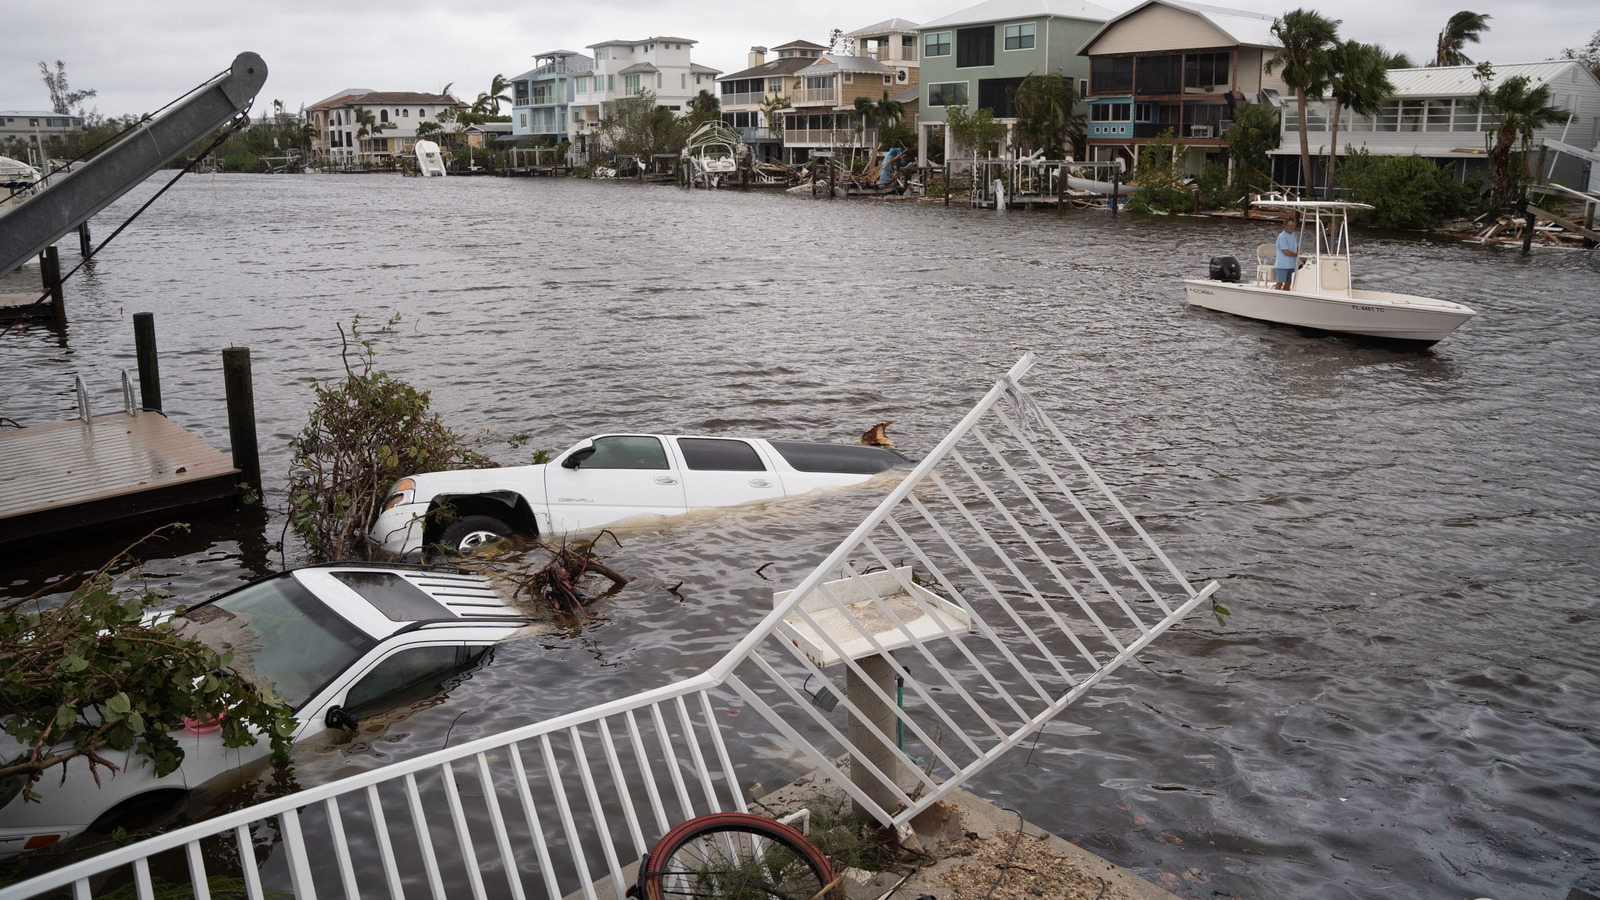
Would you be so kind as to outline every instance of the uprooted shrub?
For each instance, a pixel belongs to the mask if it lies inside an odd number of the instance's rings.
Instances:
[[[176,632],[170,621],[146,622],[145,613],[166,603],[165,591],[146,585],[138,568],[117,575],[126,558],[120,555],[84,580],[61,605],[43,609],[38,595],[0,604],[0,717],[4,733],[21,745],[18,753],[0,762],[0,795],[15,789],[27,797],[29,789],[47,771],[61,765],[61,776],[101,778],[101,772],[119,769],[104,753],[131,750],[152,760],[156,776],[171,774],[184,759],[183,745],[171,732],[187,720],[220,721],[222,739],[229,748],[254,744],[261,733],[270,740],[275,765],[286,765],[295,722],[290,709],[273,695],[249,683],[232,668],[232,652],[220,655],[205,644]],[[82,757],[88,772],[69,763]]]
[[[583,618],[589,616],[585,603],[617,593],[629,580],[601,562],[595,551],[595,543],[607,536],[620,546],[612,532],[604,531],[592,541],[564,542],[554,545],[532,540],[525,545],[514,539],[507,539],[518,552],[514,558],[498,554],[496,546],[490,545],[470,559],[461,561],[464,566],[486,576],[503,580],[510,585],[513,597],[555,614]],[[610,581],[610,587],[600,594],[586,599],[582,591],[583,582],[592,575],[602,576]],[[533,563],[522,554],[522,550],[538,550],[547,555]]]
[[[443,423],[430,408],[430,394],[374,368],[375,352],[370,341],[361,338],[359,317],[354,319],[348,337],[341,322],[339,326],[345,375],[342,379],[312,382],[316,400],[305,429],[289,442],[292,452],[288,480],[289,522],[315,561],[346,558],[366,552],[365,534],[375,518],[384,493],[397,479],[416,472],[493,467],[497,464],[467,447],[467,439]],[[398,321],[397,315],[384,327],[386,331]]]

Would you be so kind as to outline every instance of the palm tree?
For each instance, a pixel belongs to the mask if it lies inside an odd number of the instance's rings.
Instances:
[[[1071,81],[1056,73],[1044,75],[1031,75],[1024,78],[1015,91],[1013,101],[1018,117],[1017,130],[1033,144],[1034,149],[1043,149],[1048,153],[1058,153],[1072,149],[1085,137],[1083,115],[1074,115],[1077,93]]]
[[[1394,86],[1388,76],[1388,53],[1380,46],[1349,40],[1336,43],[1328,55],[1329,94],[1333,102],[1329,158],[1324,198],[1331,198],[1339,148],[1338,137],[1339,119],[1346,108],[1358,115],[1377,116],[1382,110],[1384,103],[1394,92]]]
[[[1500,118],[1499,126],[1493,131],[1495,144],[1491,154],[1495,203],[1502,207],[1509,204],[1528,175],[1529,151],[1534,130],[1567,119],[1569,112],[1550,105],[1551,93],[1547,84],[1530,89],[1531,80],[1526,76],[1518,75],[1507,78],[1497,86],[1493,86],[1493,69],[1488,63],[1479,64],[1476,76],[1480,83],[1480,91],[1469,103],[1476,109],[1489,111]],[[1521,139],[1521,171],[1514,175],[1512,171],[1513,146]]]
[[[357,106],[354,111],[355,120],[359,126],[356,135],[357,139],[376,137],[383,132],[398,127],[393,123],[389,122],[379,123],[372,112],[362,107]]]
[[[1391,69],[1414,68],[1415,64],[1408,54],[1403,51],[1395,51],[1387,54],[1386,63],[1386,68]]]
[[[1281,67],[1283,81],[1296,94],[1301,148],[1301,168],[1307,193],[1311,192],[1313,187],[1306,119],[1308,97],[1320,100],[1328,85],[1327,62],[1328,52],[1337,41],[1337,27],[1341,20],[1330,20],[1312,10],[1302,8],[1290,12],[1274,21],[1271,30],[1281,45],[1264,68],[1269,73]]]
[[[1482,34],[1488,29],[1487,22],[1492,15],[1462,10],[1450,18],[1438,37],[1434,66],[1451,66],[1470,65],[1473,61],[1462,52],[1466,44],[1479,42]]]
[[[500,103],[512,104],[512,99],[506,92],[512,84],[501,74],[496,74],[491,80],[491,84],[487,93],[487,98],[493,115],[500,115]]]

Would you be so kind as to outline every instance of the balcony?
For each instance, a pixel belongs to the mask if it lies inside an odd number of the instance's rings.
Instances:
[[[725,93],[720,95],[720,105],[725,106],[737,106],[760,105],[764,103],[766,95],[760,92],[751,92],[747,93]]]
[[[827,88],[805,88],[792,92],[791,101],[793,106],[812,105],[839,105],[838,93],[835,87]]]
[[[886,63],[897,61],[916,61],[916,47],[905,47],[883,46],[868,49],[866,52],[858,54]]]
[[[858,146],[869,151],[878,137],[876,129],[865,129],[858,138],[854,129],[784,129],[784,146],[799,146],[803,145],[842,148]]]

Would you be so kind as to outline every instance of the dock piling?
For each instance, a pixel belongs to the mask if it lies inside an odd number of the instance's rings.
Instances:
[[[1530,253],[1537,219],[1534,212],[1528,211],[1526,215],[1525,227],[1523,233],[1522,254],[1526,254]]]
[[[240,472],[240,478],[259,494],[262,488],[251,375],[250,353],[248,347],[231,347],[223,351],[224,379],[233,464]]]
[[[92,245],[89,228],[87,219],[77,227],[79,239],[81,256],[86,258],[90,256],[92,252]]]
[[[67,326],[58,249],[53,245],[45,248],[40,257],[42,286],[51,296],[52,319],[57,328],[62,328]]]
[[[140,405],[142,409],[158,412],[163,411],[159,377],[158,358],[152,312],[134,313],[133,319],[140,390]]]

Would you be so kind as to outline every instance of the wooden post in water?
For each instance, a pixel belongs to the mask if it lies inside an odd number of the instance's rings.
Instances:
[[[77,228],[80,244],[80,253],[82,257],[89,257],[92,251],[91,240],[88,222],[86,220]]]
[[[241,479],[260,493],[262,488],[251,375],[250,353],[248,347],[233,347],[223,350],[223,363],[231,448],[234,466],[239,469]]]
[[[158,358],[152,312],[134,313],[133,318],[140,389],[141,409],[161,412],[163,408],[159,381]]]
[[[1114,213],[1118,212],[1118,207],[1120,188],[1120,171],[1113,170],[1113,189],[1110,200],[1110,210]]]
[[[948,158],[944,163],[944,206],[948,209],[950,202],[950,179],[951,173]]]
[[[1521,253],[1528,254],[1531,250],[1532,242],[1535,230],[1536,216],[1534,212],[1527,212]]]
[[[58,249],[55,245],[49,245],[40,255],[42,287],[51,295],[52,320],[56,327],[61,328],[67,326]]]

